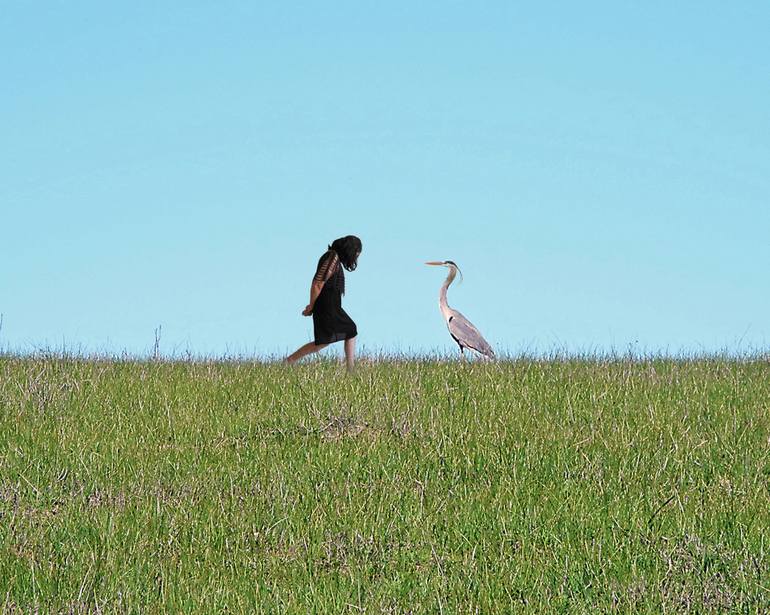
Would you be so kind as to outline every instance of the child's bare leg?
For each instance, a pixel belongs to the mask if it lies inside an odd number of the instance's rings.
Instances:
[[[292,364],[305,356],[313,353],[325,348],[329,344],[321,344],[317,345],[313,342],[309,342],[284,359],[285,363]]]
[[[355,342],[356,338],[354,337],[345,340],[344,344],[344,348],[347,370],[348,372],[352,372],[354,368],[355,358]]]

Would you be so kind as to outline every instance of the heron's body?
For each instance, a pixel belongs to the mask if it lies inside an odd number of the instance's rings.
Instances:
[[[462,354],[466,348],[473,350],[486,357],[491,358],[495,356],[491,347],[478,330],[469,320],[458,311],[448,306],[447,298],[447,290],[455,278],[458,270],[456,264],[451,261],[443,262],[430,262],[426,264],[448,266],[449,273],[440,290],[439,297],[439,306],[451,336],[459,346]]]

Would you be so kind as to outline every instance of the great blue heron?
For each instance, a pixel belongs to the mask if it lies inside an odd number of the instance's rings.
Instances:
[[[454,261],[446,261],[440,262],[432,261],[425,264],[435,266],[446,266],[450,271],[440,290],[439,299],[440,310],[446,322],[451,336],[458,343],[461,353],[464,359],[464,349],[469,348],[488,358],[495,358],[494,352],[491,347],[474,325],[458,311],[449,307],[447,301],[447,290],[457,275],[459,269]]]

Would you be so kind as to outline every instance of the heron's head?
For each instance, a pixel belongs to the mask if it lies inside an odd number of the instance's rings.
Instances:
[[[447,267],[452,272],[461,274],[459,275],[462,280],[462,273],[459,268],[455,262],[450,260],[444,261],[430,261],[425,263],[426,265],[435,266],[440,266]]]

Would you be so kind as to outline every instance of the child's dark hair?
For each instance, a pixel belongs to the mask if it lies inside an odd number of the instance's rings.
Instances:
[[[357,264],[357,259],[362,249],[362,242],[357,236],[351,235],[336,239],[329,247],[330,250],[334,250],[337,254],[344,268],[350,271],[356,270]]]

